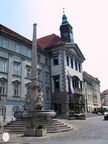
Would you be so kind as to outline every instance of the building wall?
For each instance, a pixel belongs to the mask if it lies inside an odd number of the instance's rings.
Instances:
[[[84,83],[84,93],[85,97],[86,101],[85,99],[86,103],[86,104],[85,108],[86,106],[86,111],[89,112],[91,112],[97,110],[99,108],[101,108],[101,104],[100,89],[100,82],[95,80],[98,80],[92,77],[92,76],[87,73],[84,73],[83,75],[84,81],[83,79]]]
[[[27,46],[21,43],[20,42],[20,41],[16,39],[12,40],[11,37],[7,38],[0,35],[0,61],[1,61],[5,60],[7,64],[6,65],[6,72],[2,72],[2,70],[0,70],[0,79],[3,78],[4,78],[7,80],[6,85],[6,93],[4,94],[0,94],[2,100],[0,103],[2,103],[6,108],[6,121],[8,121],[12,120],[13,117],[12,112],[12,107],[16,105],[17,106],[21,109],[25,96],[27,93],[27,86],[26,84],[30,82],[30,77],[27,77],[27,72],[28,68],[31,69],[31,57],[27,55],[27,51],[29,50],[29,51],[31,50],[31,46],[29,45]],[[41,91],[45,94],[43,95],[45,106],[44,104],[44,109],[51,109],[51,101],[50,76],[50,64],[49,66],[50,56],[45,53],[38,50],[38,54],[41,55],[41,61],[38,61],[38,71],[40,74],[39,79],[39,83],[42,87]],[[20,83],[19,86],[19,92],[18,96],[15,96],[14,93],[14,82],[17,81]],[[19,67],[19,73],[18,75],[14,74],[14,67],[16,63]],[[8,48],[3,48],[2,44],[3,40],[3,39],[8,40]],[[15,52],[15,46],[16,44],[20,45],[20,52],[21,53]],[[45,61],[46,57],[48,61],[48,62]],[[46,76],[47,74],[47,78]]]
[[[82,63],[79,59],[78,61],[78,56],[75,57],[72,52],[73,51],[69,51],[65,46],[59,46],[55,48],[52,48],[52,52],[51,65],[51,72],[52,88],[52,98],[53,110],[54,108],[55,110],[54,105],[58,105],[55,107],[58,107],[58,110],[57,113],[60,114],[65,114],[69,112],[69,97],[68,90],[69,92],[68,85],[68,81],[67,76],[68,74],[72,76],[72,77],[74,76],[78,77],[80,81],[79,82],[83,80],[82,75]],[[71,66],[71,58],[72,58],[76,60],[81,64],[81,68],[80,71],[75,69],[75,61],[73,64],[73,69]],[[60,89],[57,91],[55,90],[54,79],[57,75],[59,77]],[[57,56],[58,56],[58,65],[54,65],[54,57]],[[69,65],[67,65],[67,54],[69,58]],[[61,111],[61,113],[58,112],[59,111]],[[79,87],[80,89],[80,84]],[[76,96],[77,98],[77,95]]]

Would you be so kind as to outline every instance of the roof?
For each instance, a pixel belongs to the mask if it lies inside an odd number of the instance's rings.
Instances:
[[[108,94],[108,89],[104,90],[101,94],[102,95]]]
[[[32,43],[32,41],[24,37],[10,29],[0,24],[0,31],[7,33],[10,35],[11,35],[17,38],[29,43]]]
[[[40,46],[43,48],[46,48],[60,45],[65,43],[65,41],[63,41],[60,37],[55,34],[53,34],[37,39],[37,42],[39,45]]]
[[[83,71],[83,75],[84,75],[90,79],[96,82],[96,83],[100,83],[101,82],[97,79],[99,78],[96,78],[87,73],[88,72]]]
[[[32,45],[32,41],[24,37],[12,30],[8,28],[1,24],[0,25],[0,31],[10,35],[23,41],[30,44],[31,45]],[[45,51],[42,47],[37,44],[38,48],[43,51],[45,52]],[[32,48],[32,47],[31,46],[31,48]]]

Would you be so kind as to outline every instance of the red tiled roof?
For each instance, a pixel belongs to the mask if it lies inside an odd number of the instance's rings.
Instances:
[[[30,43],[33,42],[28,39],[15,32],[8,28],[0,24],[0,30],[5,32],[19,39],[20,39],[29,43]]]
[[[64,42],[66,41],[63,41],[60,37],[55,34],[52,34],[41,38],[37,40],[38,44],[43,48],[56,46],[62,44],[66,43]]]
[[[84,75],[90,79],[98,83],[99,83],[101,82],[97,79],[99,78],[95,78],[89,74],[87,72],[83,71],[83,75]]]
[[[101,95],[108,94],[108,89],[105,90],[101,93]]]
[[[66,41],[62,41],[62,39],[58,36],[56,34],[52,34],[38,39],[37,40],[38,46],[42,48],[50,47],[55,46],[62,44],[66,43],[64,42]],[[0,30],[6,33],[8,33],[8,34],[13,36],[17,38],[22,40],[31,44],[32,42],[32,41],[24,37],[10,29],[1,24],[0,25]]]

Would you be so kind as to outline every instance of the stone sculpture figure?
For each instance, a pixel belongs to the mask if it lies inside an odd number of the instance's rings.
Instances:
[[[35,102],[35,108],[38,110],[42,110],[43,104],[44,106],[44,101],[42,95],[43,97],[43,93],[41,92],[39,92],[36,97]]]
[[[24,104],[22,105],[24,108],[24,110],[28,110],[30,107],[30,96],[28,95],[27,94],[24,100]]]

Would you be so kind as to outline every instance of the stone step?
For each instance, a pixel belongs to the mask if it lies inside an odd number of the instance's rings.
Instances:
[[[57,125],[61,123],[62,124],[65,122],[57,121],[51,121],[53,122],[48,121],[44,122],[46,121],[39,121],[35,123],[37,124],[41,124],[39,123],[48,124],[52,124]],[[7,125],[13,125],[11,124],[15,125],[13,124],[18,125],[28,125],[30,122],[25,121],[27,122],[18,121],[20,122],[16,121],[12,121],[14,122],[7,123]]]
[[[60,128],[58,129],[69,127],[71,126],[66,124],[65,125],[53,126],[44,126],[44,128],[51,129],[57,129]],[[16,129],[14,130],[19,129],[23,129],[28,126],[25,126],[21,127],[19,126],[15,127],[17,126],[13,126],[9,127],[11,126],[6,126],[5,129],[11,129],[9,130],[14,129],[12,130]]]
[[[38,121],[37,124],[41,124],[40,123],[44,124],[44,127],[47,128],[47,132],[49,133],[53,133],[58,132],[67,131],[72,129],[74,128],[70,125],[69,125],[66,123],[59,120],[52,120],[48,121],[42,120],[44,121]],[[11,122],[4,126],[4,129],[10,132],[11,133],[24,133],[25,126],[26,128],[28,126],[28,122],[26,121],[14,121],[12,122]]]
[[[47,133],[55,133],[60,132],[69,131],[73,129],[73,127],[68,127],[64,128],[60,129],[61,128],[57,129],[55,128],[50,130],[48,129],[47,128]],[[24,129],[7,129],[8,132],[13,133],[23,134],[24,133]]]

